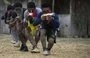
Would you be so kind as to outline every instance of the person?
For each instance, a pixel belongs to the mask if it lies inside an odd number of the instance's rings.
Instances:
[[[54,13],[52,11],[51,6],[47,3],[43,3],[42,6],[42,11],[38,16],[36,20],[34,21],[33,25],[35,26],[39,24],[41,25],[40,30],[40,37],[43,49],[43,54],[46,55],[50,55],[50,52],[53,46],[56,41],[56,38],[55,33],[57,29],[59,26],[59,20],[58,16]],[[47,46],[46,41],[47,39],[48,44]],[[46,36],[47,36],[47,37],[46,38]]]
[[[27,38],[31,43],[33,47],[31,51],[32,53],[36,52],[34,53],[39,52],[40,52],[38,48],[37,49],[37,44],[39,40],[39,36],[38,32],[39,34],[38,26],[33,26],[33,22],[37,17],[37,16],[42,10],[40,8],[36,7],[34,2],[28,2],[27,7],[27,9],[24,13],[24,23],[27,23],[25,30],[25,35]],[[21,47],[21,51],[23,51],[24,47],[25,45],[26,47],[26,42],[23,42]],[[34,39],[35,37],[35,41]]]
[[[14,9],[11,15],[11,19],[9,24],[11,28],[11,32],[15,33],[14,34],[15,39],[16,43],[13,45],[16,47],[20,47],[20,43],[21,39],[20,34],[21,36],[21,31],[22,27],[21,22],[23,18],[24,17],[24,13],[25,9],[23,7],[22,9],[22,4],[20,2],[16,2],[13,6]],[[19,17],[21,18],[16,18]],[[19,20],[20,22],[18,22]]]
[[[12,39],[11,41],[14,45],[16,43],[15,36],[15,31],[14,33],[15,27],[10,27],[10,25],[9,24],[11,19],[12,13],[14,9],[12,5],[8,5],[7,8],[6,12],[5,13],[2,17],[2,21],[3,20],[6,22],[4,23],[9,25],[10,32],[12,36]]]

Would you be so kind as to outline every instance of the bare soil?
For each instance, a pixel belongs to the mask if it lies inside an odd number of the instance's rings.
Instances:
[[[42,47],[40,42],[38,45],[38,46],[40,49],[40,53],[31,53],[30,51],[32,46],[31,45],[28,40],[27,44],[29,49],[29,52],[23,52],[19,51],[19,49],[20,47],[17,48],[13,46],[14,45],[10,42],[12,38],[10,35],[4,34],[0,34],[0,58],[90,58],[90,38],[57,38],[57,42],[54,46],[51,51],[51,55],[47,56],[42,55]]]

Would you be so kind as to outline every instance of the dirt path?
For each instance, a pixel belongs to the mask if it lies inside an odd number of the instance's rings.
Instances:
[[[41,43],[38,44],[38,45],[40,49],[41,53],[35,54],[34,54],[30,52],[31,46],[29,42],[27,43],[29,50],[29,52],[21,52],[20,53],[19,48],[13,47],[13,45],[14,44],[10,43],[11,37],[10,35],[0,34],[0,58],[90,58],[90,39],[83,38],[85,39],[79,38],[74,39],[76,38],[58,38],[57,42],[54,46],[51,52],[52,54],[49,56],[43,56],[42,54],[42,50]]]

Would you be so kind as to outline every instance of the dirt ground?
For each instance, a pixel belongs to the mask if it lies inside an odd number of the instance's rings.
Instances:
[[[47,56],[42,55],[42,48],[41,43],[38,44],[38,48],[39,47],[41,52],[39,53],[35,53],[35,54],[30,52],[31,48],[31,45],[28,40],[27,44],[29,49],[29,52],[21,52],[20,53],[19,48],[14,47],[12,43],[10,42],[12,38],[11,37],[10,35],[2,34],[0,34],[0,58],[90,58],[90,38],[57,38],[57,43],[56,43],[51,51],[51,55]]]

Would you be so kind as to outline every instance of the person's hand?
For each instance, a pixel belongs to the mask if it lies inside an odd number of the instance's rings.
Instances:
[[[42,16],[41,19],[44,20],[46,19],[46,16]]]
[[[1,16],[1,19],[4,20],[6,18],[3,16]]]
[[[14,19],[16,19],[16,21],[20,22],[21,20],[20,16],[18,16]]]

